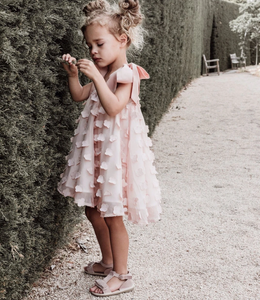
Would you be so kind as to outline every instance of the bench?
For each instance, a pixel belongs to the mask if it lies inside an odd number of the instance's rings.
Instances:
[[[220,74],[219,63],[219,59],[217,59],[207,60],[205,55],[203,53],[203,57],[206,69],[206,74],[208,77],[208,70],[211,69],[216,69],[218,73],[219,76]],[[211,65],[211,64],[213,62],[217,64]]]
[[[238,59],[235,53],[234,54],[230,54],[231,64],[233,70],[235,68],[233,67],[237,67],[239,63],[239,57]]]
[[[243,64],[246,69],[246,57],[242,56],[243,57],[238,57],[237,58],[236,53],[232,54],[230,54],[231,63],[232,67],[232,69],[234,69],[234,65],[237,69],[239,63],[240,67],[241,67]]]

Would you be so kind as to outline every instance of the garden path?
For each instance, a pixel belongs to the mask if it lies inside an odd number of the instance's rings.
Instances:
[[[134,276],[136,287],[135,292],[113,297],[114,300],[123,299],[148,300],[201,300],[260,299],[260,249],[259,245],[260,227],[260,78],[245,72],[228,71],[218,76],[214,74],[196,79],[176,98],[158,126],[153,136],[154,149],[159,180],[161,184],[163,213],[159,222],[143,228],[126,223],[130,238],[130,248],[129,267]],[[83,273],[82,268],[90,260],[98,260],[100,257],[93,233],[88,224],[84,222],[78,226],[71,244],[58,252],[52,263],[54,269],[46,271],[25,300],[76,300],[97,299],[88,293],[88,288],[93,283],[94,278]],[[75,242],[76,237],[86,244],[88,254],[78,249]]]

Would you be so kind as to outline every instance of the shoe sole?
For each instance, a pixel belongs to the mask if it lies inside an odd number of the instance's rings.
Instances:
[[[94,292],[89,292],[93,295],[99,297],[106,297],[120,294],[130,292],[134,290],[134,285],[133,287],[122,290],[118,290],[110,293],[103,294],[99,294]]]
[[[94,276],[106,277],[107,275],[108,274],[100,273],[95,273],[97,272],[92,273],[84,271],[86,274]]]

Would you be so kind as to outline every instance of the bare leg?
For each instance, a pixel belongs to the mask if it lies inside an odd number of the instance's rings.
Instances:
[[[127,274],[127,262],[128,256],[129,240],[127,231],[123,222],[123,218],[121,216],[115,217],[105,218],[106,223],[109,229],[110,235],[110,240],[113,258],[114,271],[120,274]],[[118,278],[114,277],[107,283],[111,290],[114,291],[118,289],[122,285],[122,281]],[[99,293],[103,293],[100,289],[95,286],[89,290]]]
[[[104,218],[100,217],[100,213],[98,212],[96,208],[94,208],[86,207],[85,212],[86,215],[88,219],[91,223],[93,227],[101,250],[102,256],[102,260],[104,264],[110,264],[113,262],[112,249],[111,251],[110,236],[109,229],[106,223]],[[94,271],[98,272],[102,272],[106,269],[105,268],[99,264],[95,264],[93,267]]]

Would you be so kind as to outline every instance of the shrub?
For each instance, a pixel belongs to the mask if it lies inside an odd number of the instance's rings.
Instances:
[[[0,5],[1,9],[0,14],[0,59],[1,129],[1,168],[0,193],[1,197],[0,208],[0,299],[19,299],[21,294],[37,276],[51,257],[55,248],[61,244],[79,218],[80,210],[75,207],[70,200],[62,198],[56,191],[58,176],[65,161],[64,157],[69,149],[68,139],[74,127],[74,120],[78,114],[78,107],[72,103],[65,84],[66,79],[56,59],[63,53],[71,51],[80,56],[84,54],[80,38],[77,32],[80,1],[64,1],[60,3],[56,1],[3,1]]]

